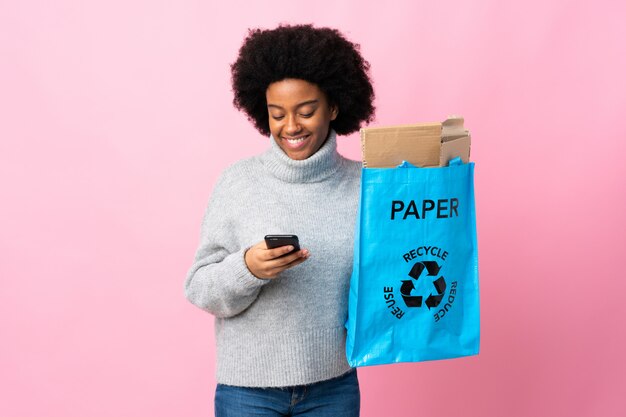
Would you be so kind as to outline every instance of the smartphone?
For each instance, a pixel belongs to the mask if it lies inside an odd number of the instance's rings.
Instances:
[[[265,235],[264,239],[268,248],[271,249],[287,245],[291,245],[295,248],[292,251],[286,254],[292,253],[300,250],[299,241],[297,235]]]

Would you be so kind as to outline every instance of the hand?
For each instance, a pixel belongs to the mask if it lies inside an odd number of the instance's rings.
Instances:
[[[310,252],[306,249],[302,249],[298,251],[282,257],[280,257],[292,251],[294,247],[290,245],[280,247],[272,249],[268,249],[264,240],[251,247],[247,250],[244,257],[246,265],[253,275],[258,278],[269,279],[276,278],[280,272],[304,262],[310,256]]]

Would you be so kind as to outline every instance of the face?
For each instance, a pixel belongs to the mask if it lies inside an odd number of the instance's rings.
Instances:
[[[329,104],[326,96],[317,85],[298,79],[286,79],[270,84],[266,91],[266,97],[269,116],[269,128],[277,144],[292,160],[303,160],[308,158],[320,149],[328,135],[330,122],[337,117],[337,109]]]

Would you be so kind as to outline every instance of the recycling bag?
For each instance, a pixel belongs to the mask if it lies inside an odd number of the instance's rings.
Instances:
[[[363,168],[361,174],[361,193],[355,232],[354,261],[350,285],[346,348],[347,360],[352,367],[453,358],[478,354],[480,332],[478,266],[474,194],[474,162],[463,163],[459,158],[454,158],[447,167],[417,168],[406,162],[396,168]]]

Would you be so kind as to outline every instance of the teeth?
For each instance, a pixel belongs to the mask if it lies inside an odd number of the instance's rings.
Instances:
[[[305,140],[307,136],[304,136],[299,138],[293,139],[286,139],[289,143],[296,144],[294,143],[299,143]]]

